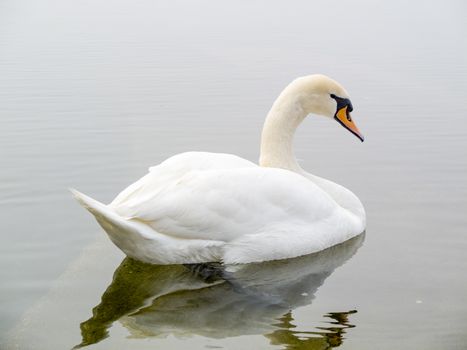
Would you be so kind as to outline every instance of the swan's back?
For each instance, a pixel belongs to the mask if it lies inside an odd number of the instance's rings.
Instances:
[[[155,166],[149,168],[148,174],[126,188],[110,203],[110,207],[114,208],[135,205],[134,201],[144,200],[145,194],[149,193],[153,194],[162,190],[167,186],[177,181],[189,172],[194,170],[227,169],[243,167],[257,167],[257,165],[249,161],[234,155],[219,153],[197,152],[186,152],[174,156]]]
[[[339,207],[328,195],[312,182],[300,175],[287,170],[272,168],[263,168],[235,156],[214,154],[185,154],[151,169],[148,174],[123,192],[111,204],[112,209],[119,215],[128,219],[142,221],[159,233],[185,239],[208,239],[229,242],[245,235],[275,230],[280,225],[291,227],[299,225],[309,225],[330,218]],[[193,156],[204,161],[193,161]]]

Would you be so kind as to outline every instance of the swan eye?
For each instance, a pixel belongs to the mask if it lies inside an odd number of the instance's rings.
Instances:
[[[334,99],[336,101],[337,105],[337,110],[339,110],[345,107],[347,107],[347,120],[351,122],[351,118],[349,114],[348,113],[353,111],[353,107],[352,104],[348,98],[345,98],[339,97],[334,94],[330,94],[330,97]]]

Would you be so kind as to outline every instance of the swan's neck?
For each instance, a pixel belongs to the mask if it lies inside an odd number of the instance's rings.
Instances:
[[[296,130],[307,114],[301,103],[299,98],[291,98],[287,95],[281,95],[273,105],[265,121],[262,133],[261,141],[260,166],[281,168],[298,172],[301,169],[296,160],[293,150],[293,138]]]
[[[293,138],[297,128],[307,115],[309,108],[306,108],[300,95],[295,95],[288,94],[286,90],[279,97],[273,105],[267,117],[263,128],[261,140],[260,166],[286,169],[301,174],[320,187],[342,207],[354,215],[363,223],[365,222],[365,211],[359,199],[349,190],[333,182],[308,173],[301,168],[294,155],[293,148]]]

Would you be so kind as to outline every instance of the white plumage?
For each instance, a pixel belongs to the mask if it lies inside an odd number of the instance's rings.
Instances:
[[[347,100],[347,94],[336,82],[320,74],[297,79],[285,89],[271,109],[263,130],[260,166],[234,155],[202,152],[187,152],[172,157],[150,169],[148,174],[124,190],[108,205],[102,204],[72,189],[79,202],[93,214],[115,244],[130,257],[146,262],[161,264],[194,263],[213,261],[222,261],[227,264],[254,262],[288,258],[312,253],[342,242],[362,232],[365,228],[365,212],[359,200],[353,193],[341,186],[303,171],[297,163],[292,151],[292,138],[296,127],[310,113],[317,113],[332,117],[342,108],[330,95],[337,95]]]

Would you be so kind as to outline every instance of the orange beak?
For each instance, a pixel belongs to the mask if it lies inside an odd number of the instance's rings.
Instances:
[[[348,111],[348,106],[343,107],[337,111],[334,118],[344,127],[356,136],[363,142],[364,141],[364,137],[355,124],[352,119],[349,112]]]

